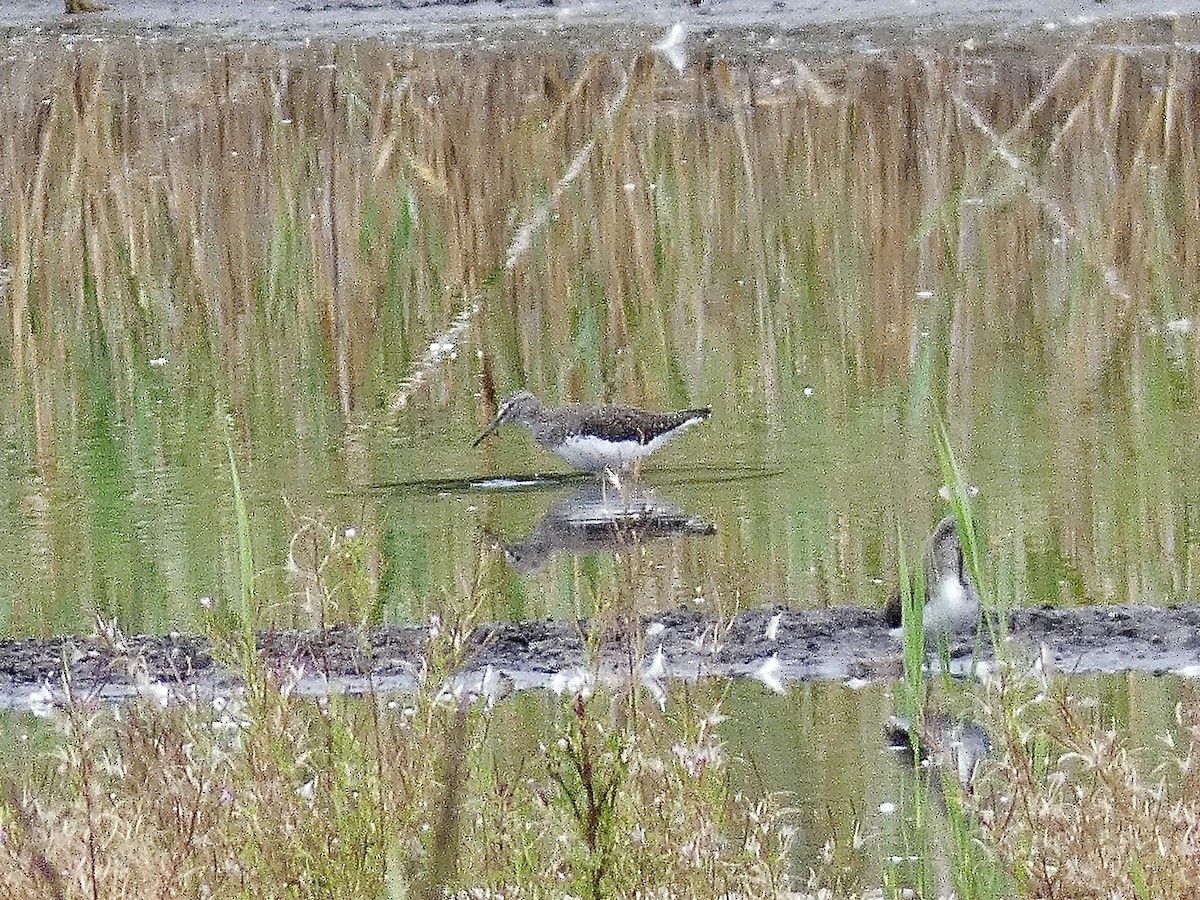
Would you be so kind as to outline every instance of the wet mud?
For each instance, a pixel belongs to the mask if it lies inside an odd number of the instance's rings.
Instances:
[[[179,41],[264,41],[294,45],[314,41],[379,40],[390,43],[499,50],[545,51],[552,49],[584,52],[642,49],[664,39],[663,29],[682,28],[680,46],[669,57],[682,60],[702,46],[711,52],[740,54],[866,52],[911,45],[988,44],[1035,49],[1080,41],[1128,46],[1167,45],[1196,40],[1197,18],[1186,4],[1168,12],[1152,0],[1041,0],[922,0],[805,0],[783,3],[778,0],[661,0],[653,5],[624,0],[296,0],[280,3],[231,3],[203,0],[182,5],[164,0],[107,0],[107,11],[78,16],[64,16],[62,0],[9,0],[0,6],[0,28],[31,29],[67,40],[73,35],[89,40],[128,35]]]
[[[863,682],[897,680],[902,671],[900,636],[884,625],[878,612],[853,606],[820,610],[756,609],[725,620],[700,609],[679,608],[649,619],[608,622],[602,627],[562,621],[500,622],[477,627],[467,639],[461,662],[440,687],[462,700],[482,695],[493,701],[517,689],[573,691],[593,680],[614,684],[636,678],[655,691],[674,679],[757,678],[778,691],[800,681]],[[204,637],[176,634],[122,638],[63,638],[0,642],[0,708],[34,708],[61,700],[68,684],[75,695],[114,701],[147,693],[160,698],[216,695],[241,683]],[[1200,677],[1200,607],[1103,606],[1066,609],[1022,609],[1011,614],[1001,630],[1006,652],[1048,660],[1068,675],[1130,671]],[[304,694],[409,692],[427,670],[428,628],[412,626],[260,633],[259,650],[263,667]],[[990,637],[961,641],[950,649],[953,669],[966,673],[974,662],[996,656]]]

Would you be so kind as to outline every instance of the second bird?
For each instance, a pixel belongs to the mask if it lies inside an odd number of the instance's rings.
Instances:
[[[525,427],[538,444],[576,468],[599,474],[607,470],[616,473],[627,470],[692,425],[705,421],[711,416],[711,407],[669,412],[655,412],[619,405],[569,404],[556,408],[546,407],[537,396],[527,391],[520,391],[502,399],[495,419],[473,444],[478,444],[502,424],[511,423]]]
[[[948,516],[938,523],[925,549],[923,563],[923,577],[925,596],[923,611],[923,624],[926,634],[935,638],[973,633],[979,624],[981,611],[980,598],[965,561],[956,517]],[[900,589],[893,593],[884,610],[885,623],[892,627],[900,627],[902,623],[902,604]]]

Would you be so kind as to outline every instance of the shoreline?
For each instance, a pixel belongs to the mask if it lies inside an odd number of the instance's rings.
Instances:
[[[903,677],[900,639],[882,623],[878,611],[857,607],[837,607],[821,610],[772,608],[749,611],[730,620],[681,607],[641,621],[636,676],[651,688],[671,680],[755,678],[775,689],[806,682],[861,684],[895,681]],[[72,637],[0,641],[0,708],[27,708],[61,700],[64,665],[69,669],[72,691],[109,703],[149,694],[163,700],[208,697],[236,688],[241,680],[216,659],[212,646],[203,636],[176,634],[103,639]],[[1057,670],[1073,675],[1136,671],[1193,678],[1200,674],[1200,606],[1159,607],[1118,605],[1071,608],[1024,608],[1009,614],[1007,637],[1010,652],[1051,661]],[[598,661],[588,659],[584,638],[588,625],[560,621],[494,622],[476,627],[466,642],[465,663],[450,674],[441,688],[458,698],[488,695],[490,683],[503,683],[505,692],[528,690],[571,690],[575,682],[623,683],[631,673],[630,638],[606,632]],[[303,695],[412,692],[422,669],[429,633],[425,626],[381,626],[362,632],[346,625],[323,631],[272,631],[258,634],[260,664]],[[995,658],[987,645],[973,658],[973,639],[952,647],[951,672],[965,675],[977,661]]]
[[[672,0],[649,5],[617,0],[598,2],[458,2],[442,0],[395,5],[378,0],[277,4],[229,4],[207,0],[188,5],[185,17],[176,4],[153,0],[113,0],[109,11],[67,16],[57,0],[17,0],[0,11],[0,33],[40,35],[61,40],[100,41],[128,36],[151,41],[261,41],[286,44],[375,41],[432,48],[473,48],[490,52],[528,51],[533,43],[539,52],[634,51],[664,41],[670,29],[681,26],[680,43],[689,52],[717,52],[734,56],[784,53],[808,57],[840,52],[877,52],[915,46],[961,46],[969,50],[999,47],[1047,52],[1085,42],[1116,47],[1193,48],[1200,43],[1200,14],[1169,10],[1146,0],[1106,3],[1055,0],[1045,3],[998,0],[981,6],[960,0],[893,0],[783,3],[773,0]]]

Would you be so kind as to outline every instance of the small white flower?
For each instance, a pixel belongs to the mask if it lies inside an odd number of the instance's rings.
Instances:
[[[165,708],[169,705],[171,694],[170,688],[166,685],[160,682],[149,682],[143,685],[139,685],[139,693],[161,708]]]

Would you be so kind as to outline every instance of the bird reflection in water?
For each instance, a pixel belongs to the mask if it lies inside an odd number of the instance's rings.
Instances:
[[[713,524],[701,518],[688,516],[682,509],[658,496],[655,490],[633,487],[619,493],[604,490],[602,485],[592,484],[581,488],[555,503],[542,517],[524,540],[510,544],[492,535],[496,547],[503,550],[506,560],[515,571],[526,575],[544,567],[554,555],[564,552],[585,556],[611,552],[624,552],[646,543],[668,537],[694,537],[712,535],[717,530]]]
[[[885,724],[884,733],[886,742],[911,763],[925,760],[931,765],[956,777],[960,784],[968,793],[972,791],[983,763],[993,751],[991,736],[983,725],[972,720],[956,720],[942,713],[930,713],[924,720],[915,724],[905,717],[893,717]],[[913,746],[912,737],[915,733],[917,759],[913,758]]]

